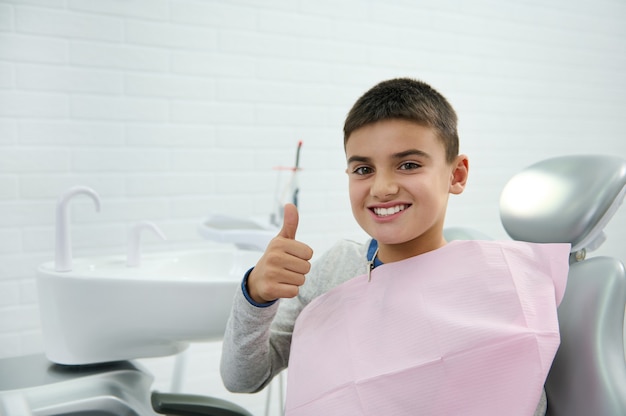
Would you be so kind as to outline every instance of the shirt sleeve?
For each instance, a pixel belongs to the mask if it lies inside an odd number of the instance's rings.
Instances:
[[[224,335],[220,369],[222,379],[226,388],[231,392],[252,393],[261,390],[279,370],[275,354],[270,347],[270,326],[278,309],[279,301],[266,307],[257,307],[250,303],[244,295],[243,290],[237,290],[233,300],[233,304]]]

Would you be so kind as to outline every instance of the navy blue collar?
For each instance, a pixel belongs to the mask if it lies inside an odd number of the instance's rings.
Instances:
[[[375,254],[378,247],[378,243],[375,239],[371,239],[370,243],[368,248],[366,257],[368,262],[371,261]],[[374,260],[374,267],[380,266],[381,265],[385,263],[381,262],[377,256]]]

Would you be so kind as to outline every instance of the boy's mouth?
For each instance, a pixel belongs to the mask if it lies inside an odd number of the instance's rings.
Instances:
[[[395,214],[404,210],[410,206],[411,205],[403,204],[393,206],[389,207],[375,207],[371,208],[374,213],[379,217],[386,217]]]

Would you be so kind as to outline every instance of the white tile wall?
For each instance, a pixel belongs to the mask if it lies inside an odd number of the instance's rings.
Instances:
[[[43,350],[33,269],[53,256],[54,199],[67,187],[80,184],[94,187],[102,197],[102,213],[96,214],[84,200],[73,203],[72,224],[74,254],[123,251],[128,225],[147,218],[158,223],[170,238],[167,246],[205,245],[194,227],[210,212],[227,212],[238,215],[268,215],[276,176],[273,166],[292,164],[297,140],[303,140],[300,237],[320,252],[339,237],[364,238],[350,214],[343,168],[341,123],[353,101],[365,90],[385,77],[410,76],[426,80],[447,96],[459,112],[462,151],[470,155],[471,175],[467,193],[451,199],[448,225],[470,225],[498,238],[507,238],[498,221],[498,194],[509,177],[524,166],[547,157],[572,153],[608,153],[626,157],[626,24],[626,3],[618,0],[543,1],[373,0],[317,1],[191,0],[0,0],[0,358]],[[190,361],[188,390],[224,394],[215,373],[220,343],[193,346]],[[609,238],[600,252],[626,259],[626,209],[622,209],[607,229]],[[172,357],[148,360],[163,387],[170,381]],[[263,399],[239,398],[261,413]],[[163,248],[165,244],[146,237],[147,249]]]

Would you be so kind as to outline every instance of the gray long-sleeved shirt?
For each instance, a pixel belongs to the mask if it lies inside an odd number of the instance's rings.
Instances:
[[[316,297],[352,278],[366,273],[368,265],[366,255],[369,244],[362,244],[345,240],[339,242],[314,262],[304,284],[295,298],[285,299],[265,307],[259,307],[252,304],[246,299],[242,290],[237,291],[224,336],[221,364],[221,374],[224,384],[229,391],[236,392],[254,393],[262,389],[281,371],[287,367],[292,335],[296,319],[304,307]],[[535,412],[535,416],[546,414],[546,399],[544,393]]]

